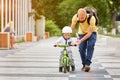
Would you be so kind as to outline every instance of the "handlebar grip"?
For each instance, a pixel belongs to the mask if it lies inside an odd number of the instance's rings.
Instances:
[[[68,42],[68,45],[71,46],[77,46],[77,44],[71,45],[71,42]]]
[[[55,47],[57,47],[57,45],[52,45]]]
[[[66,47],[73,46],[77,46],[77,44],[73,44],[75,45],[52,45],[55,47]]]
[[[76,46],[77,46],[77,44],[73,45]]]

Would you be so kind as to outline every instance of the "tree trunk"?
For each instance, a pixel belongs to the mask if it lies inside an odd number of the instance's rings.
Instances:
[[[116,23],[116,14],[117,12],[116,11],[112,11],[111,14],[112,27],[112,34],[115,35],[116,35],[116,28],[117,30]]]

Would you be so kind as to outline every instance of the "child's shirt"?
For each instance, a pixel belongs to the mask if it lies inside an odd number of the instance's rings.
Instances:
[[[66,40],[62,37],[64,36],[61,37],[55,42],[60,44],[64,44],[68,43],[67,44],[76,42],[71,38],[68,39],[66,43]],[[71,51],[71,47],[70,46],[66,48],[68,51]]]

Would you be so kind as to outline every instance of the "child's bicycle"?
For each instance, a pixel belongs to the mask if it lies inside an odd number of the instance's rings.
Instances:
[[[71,71],[70,70],[70,66],[71,66],[69,57],[68,56],[66,47],[72,46],[67,44],[66,44],[62,44],[58,46],[58,47],[60,47],[64,48],[63,51],[63,55],[60,62],[62,63],[63,67],[62,68],[64,69],[64,73]],[[62,72],[62,70],[60,66],[59,68],[59,72]],[[56,45],[53,46],[56,47],[57,47]],[[76,69],[71,69],[74,70]],[[76,46],[75,44],[74,46]],[[74,68],[75,68],[75,67],[74,66]]]

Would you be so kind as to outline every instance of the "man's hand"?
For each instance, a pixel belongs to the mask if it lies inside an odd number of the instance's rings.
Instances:
[[[82,42],[81,39],[78,39],[77,42],[78,47]]]

